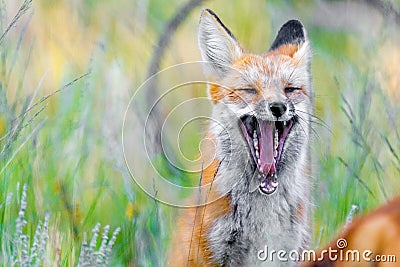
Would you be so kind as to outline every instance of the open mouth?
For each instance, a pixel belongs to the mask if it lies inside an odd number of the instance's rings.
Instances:
[[[266,194],[271,194],[275,192],[278,186],[277,169],[282,153],[285,141],[292,127],[294,122],[293,118],[287,121],[264,121],[250,115],[246,115],[241,118],[240,126],[251,151],[252,157],[259,173],[258,178],[260,179],[259,192]]]

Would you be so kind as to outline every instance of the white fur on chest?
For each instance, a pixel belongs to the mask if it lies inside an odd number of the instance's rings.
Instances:
[[[265,261],[258,260],[257,253],[261,250],[266,248],[270,251],[284,250],[288,252],[293,250],[300,251],[308,237],[308,226],[298,218],[298,212],[299,204],[309,205],[308,195],[310,184],[309,178],[304,176],[303,171],[307,163],[307,144],[297,143],[300,154],[295,164],[285,167],[285,171],[278,176],[279,185],[278,189],[273,195],[262,195],[257,190],[249,193],[249,182],[251,174],[251,167],[249,163],[249,156],[244,142],[237,142],[242,138],[234,126],[228,130],[231,141],[229,149],[231,155],[226,155],[227,146],[221,144],[227,136],[219,135],[222,140],[217,140],[217,157],[224,160],[220,168],[218,177],[215,183],[221,193],[229,193],[231,202],[231,212],[225,216],[217,219],[211,229],[207,234],[215,260],[228,266],[290,266],[294,263],[286,262],[279,262],[276,258],[271,262],[269,258]]]

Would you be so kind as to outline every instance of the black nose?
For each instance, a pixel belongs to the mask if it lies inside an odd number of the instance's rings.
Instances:
[[[269,107],[274,117],[275,116],[277,118],[281,117],[286,111],[287,110],[287,106],[283,103],[277,102],[272,102],[274,103],[270,103]]]

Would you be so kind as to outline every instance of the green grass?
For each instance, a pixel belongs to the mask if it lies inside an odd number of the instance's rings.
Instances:
[[[150,199],[131,179],[124,163],[121,144],[121,131],[123,115],[129,98],[145,78],[146,67],[152,52],[151,48],[163,26],[178,7],[178,0],[167,4],[163,1],[151,0],[143,8],[148,14],[143,20],[133,16],[140,2],[119,0],[111,4],[106,1],[85,1],[80,5],[67,1],[45,1],[33,3],[34,9],[29,9],[9,31],[0,44],[0,262],[10,263],[24,250],[15,245],[15,239],[29,235],[30,241],[25,243],[29,254],[34,246],[35,232],[48,216],[48,237],[45,247],[43,265],[77,266],[85,239],[89,244],[97,224],[101,224],[100,236],[105,226],[109,225],[108,240],[112,240],[112,232],[120,226],[110,258],[110,266],[162,266],[168,246],[168,238],[173,232],[178,209]],[[353,205],[358,205],[357,212],[366,212],[399,192],[400,154],[400,140],[398,130],[400,107],[377,75],[382,65],[377,64],[382,43],[399,40],[399,32],[383,33],[374,38],[364,39],[350,30],[335,30],[312,24],[308,18],[304,18],[315,53],[312,69],[316,95],[316,114],[323,122],[317,119],[313,125],[316,132],[313,141],[314,195],[314,246],[329,241],[343,224]],[[258,52],[267,50],[268,44],[276,30],[270,27],[283,23],[283,18],[276,18],[270,8],[289,8],[293,13],[302,12],[304,7],[290,2],[274,1],[257,3],[236,0],[228,5],[224,2],[210,1],[207,6],[216,11],[244,44]],[[162,66],[198,59],[195,37],[195,32],[199,9],[180,28],[169,49]],[[2,1],[1,33],[6,30],[22,1]],[[26,183],[26,206],[24,216],[26,224],[16,238],[16,224],[21,206],[22,188]],[[88,254],[97,257],[103,239],[99,236]],[[70,23],[59,23],[53,18],[66,15],[71,18]],[[182,144],[198,146],[189,135]],[[161,159],[160,167],[165,173],[169,171]],[[174,178],[183,183],[187,182],[183,176]]]

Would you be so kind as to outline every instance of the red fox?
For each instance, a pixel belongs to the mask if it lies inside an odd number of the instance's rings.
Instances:
[[[339,235],[337,239],[330,243],[327,248],[322,249],[316,253],[316,258],[310,262],[302,264],[303,267],[320,266],[376,266],[400,266],[400,197],[398,197],[365,216],[356,219]],[[329,248],[336,250],[334,253],[329,254]],[[342,256],[340,257],[340,250]]]
[[[308,246],[310,235],[309,213],[310,205],[309,193],[311,186],[309,167],[310,123],[313,112],[313,93],[310,66],[312,54],[306,31],[301,22],[297,20],[289,20],[282,26],[268,51],[260,55],[248,53],[212,10],[206,9],[202,11],[198,28],[198,41],[201,57],[204,62],[204,71],[208,84],[208,95],[213,105],[212,122],[209,127],[208,135],[217,146],[205,156],[214,159],[210,165],[205,167],[202,176],[202,184],[212,184],[211,193],[219,199],[207,205],[183,211],[174,235],[168,262],[168,266],[288,266],[287,262],[266,262],[258,259],[258,252],[266,247],[271,250],[293,250],[300,251]]]

